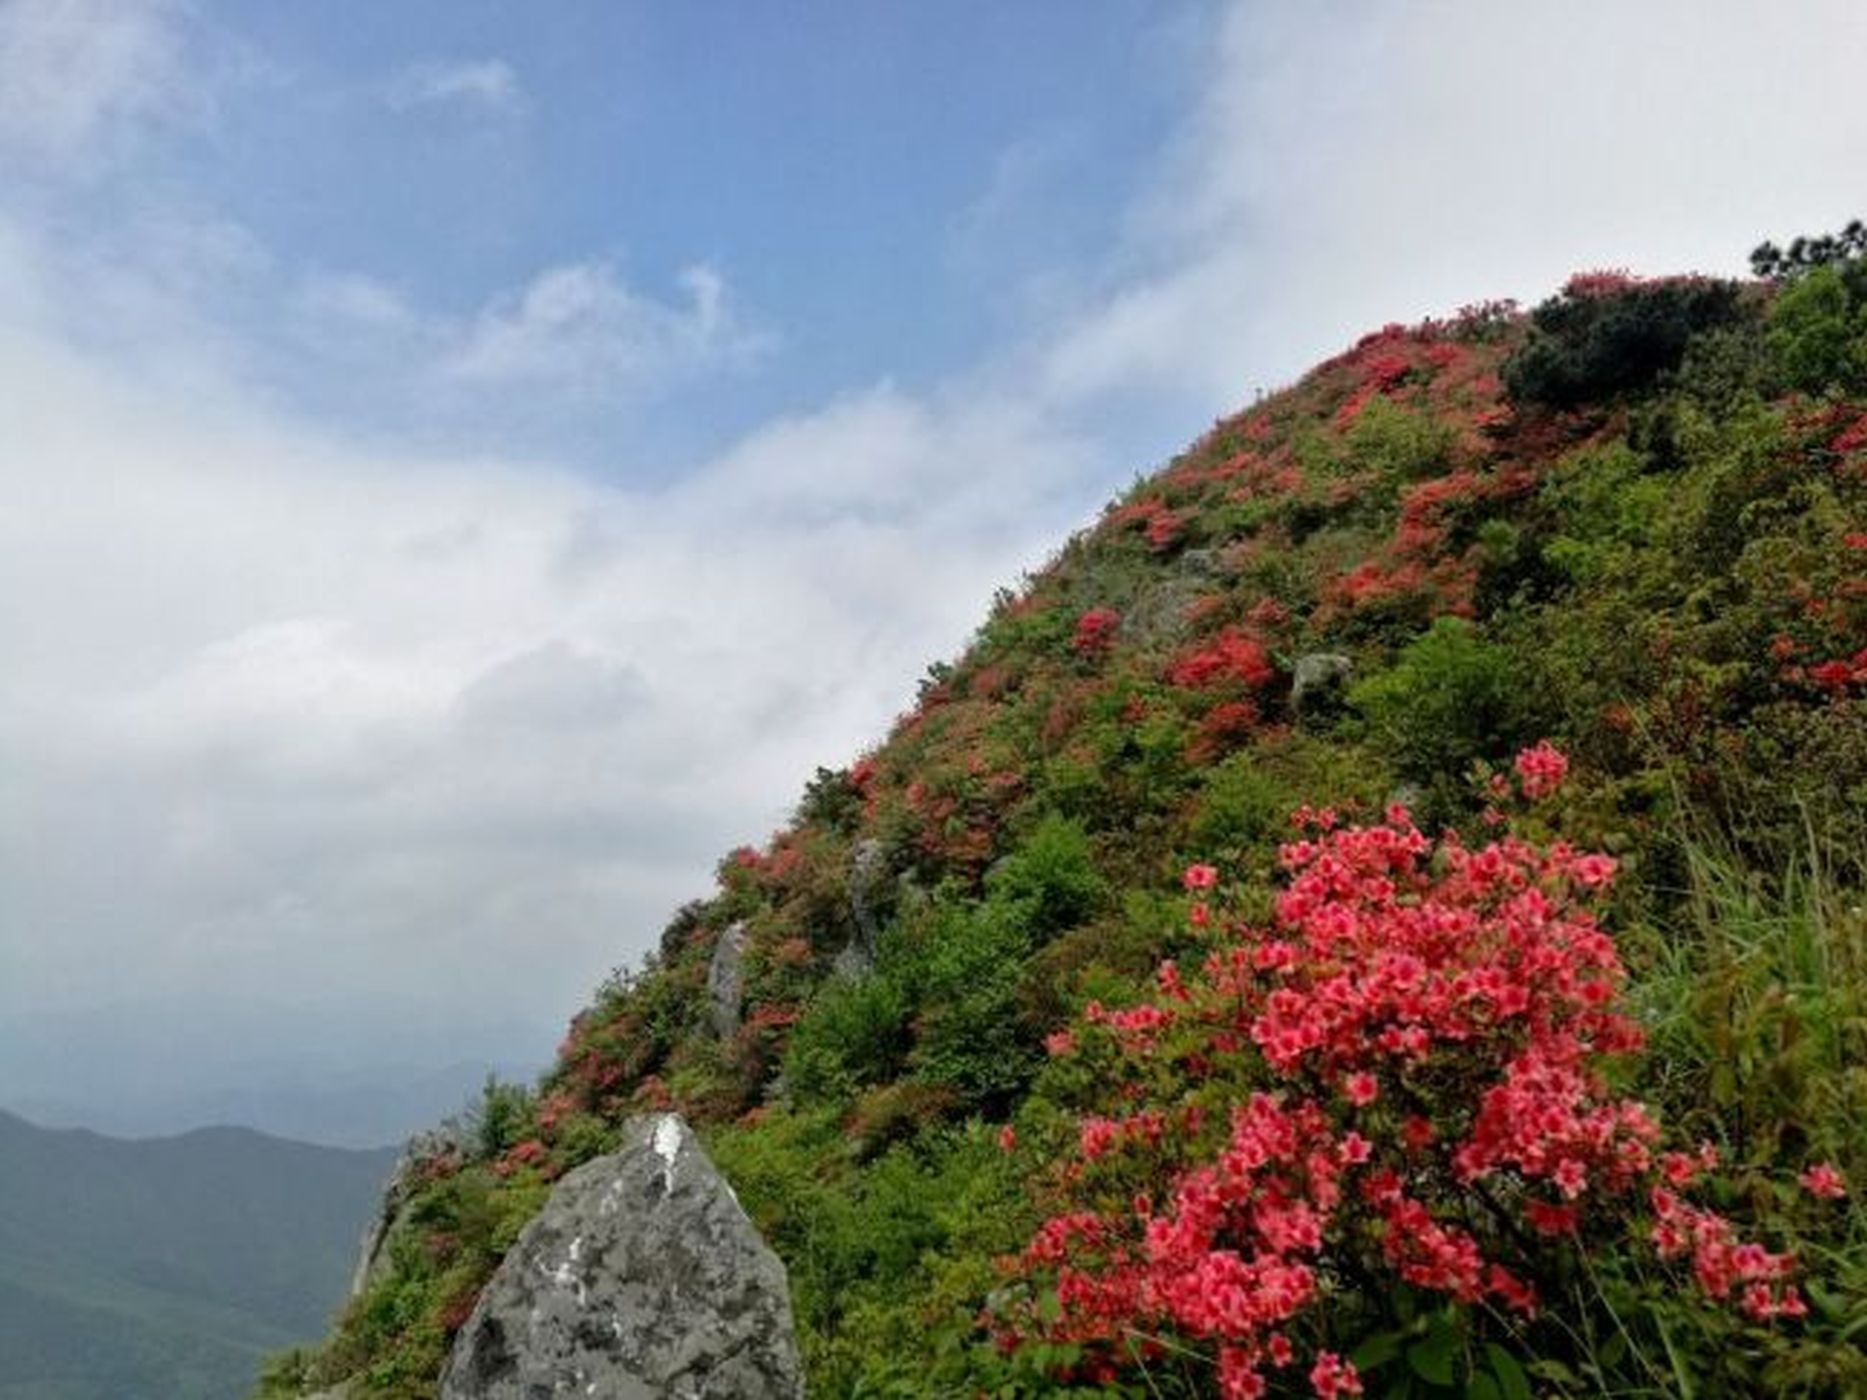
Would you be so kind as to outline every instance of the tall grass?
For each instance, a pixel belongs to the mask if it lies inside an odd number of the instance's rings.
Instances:
[[[1864,1395],[1867,1383],[1867,1212],[1860,1199],[1867,1190],[1867,897],[1857,880],[1863,852],[1838,849],[1814,821],[1805,821],[1800,848],[1784,854],[1779,870],[1762,872],[1702,826],[1683,834],[1678,847],[1682,886],[1652,925],[1627,940],[1637,970],[1631,996],[1650,1036],[1641,1085],[1680,1135],[1713,1142],[1729,1165],[1733,1198],[1721,1203],[1799,1258],[1813,1312],[1805,1325],[1776,1336],[1752,1373],[1774,1394]],[[1817,1201],[1793,1183],[1795,1174],[1818,1160],[1839,1166],[1853,1194],[1844,1202]],[[1734,1336],[1685,1340],[1696,1320],[1685,1313],[1655,1319],[1670,1351],[1744,1345]]]
[[[1867,893],[1839,885],[1833,872],[1852,863],[1810,825],[1801,849],[1788,855],[1780,872],[1758,872],[1701,830],[1690,834],[1679,846],[1685,885],[1649,936],[1638,940],[1642,966],[1633,995],[1650,1033],[1649,1069],[1656,1089],[1681,1126],[1694,1125],[1721,1142],[1734,1161],[1758,1163],[1800,1153],[1833,1159],[1854,1175],[1867,1168]]]

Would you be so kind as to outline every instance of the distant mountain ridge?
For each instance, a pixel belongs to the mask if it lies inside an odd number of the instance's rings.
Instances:
[[[13,1096],[7,1108],[35,1123],[52,1128],[85,1127],[115,1138],[173,1136],[205,1125],[236,1125],[296,1142],[362,1150],[397,1143],[478,1099],[487,1078],[527,1079],[531,1071],[472,1059],[432,1069],[368,1069],[311,1082],[279,1078],[173,1094],[144,1096],[136,1103],[107,1103],[84,1097]]]
[[[80,1129],[51,1130],[0,1110],[0,1397],[4,1400],[124,1400],[129,1397],[217,1400],[244,1394],[261,1353],[320,1333],[344,1294],[360,1233],[395,1157],[395,1148],[361,1151],[305,1145],[241,1128],[207,1128],[169,1138],[123,1141]]]

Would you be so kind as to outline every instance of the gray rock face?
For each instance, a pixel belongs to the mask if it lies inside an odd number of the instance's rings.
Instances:
[[[1293,667],[1291,704],[1299,716],[1312,717],[1339,707],[1344,701],[1347,684],[1353,672],[1353,663],[1349,657],[1336,653],[1311,653],[1298,658]]]
[[[858,841],[852,851],[848,886],[851,911],[859,936],[872,952],[879,932],[879,917],[876,901],[881,881],[885,875],[885,851],[882,843],[873,837]]]
[[[1152,584],[1133,599],[1123,617],[1123,634],[1141,645],[1152,645],[1169,643],[1185,635],[1189,629],[1189,609],[1211,590],[1211,582],[1202,571],[1167,577]]]
[[[708,989],[711,1023],[716,1034],[722,1039],[729,1039],[740,1030],[744,992],[744,954],[746,942],[746,929],[743,922],[735,922],[721,933],[714,949],[708,972]]]
[[[1182,573],[1201,578],[1214,577],[1219,571],[1219,560],[1216,551],[1210,548],[1191,548],[1183,551],[1179,558],[1179,568]]]
[[[350,1297],[358,1296],[388,1268],[387,1243],[415,1185],[415,1173],[422,1164],[436,1157],[465,1151],[464,1129],[451,1120],[435,1128],[418,1133],[409,1139],[385,1187],[377,1212],[366,1228],[351,1282]]]
[[[847,979],[859,979],[871,975],[875,969],[875,960],[872,952],[858,937],[853,939],[835,955],[831,965],[833,975]]]
[[[843,977],[862,977],[873,971],[881,918],[878,900],[887,871],[884,847],[878,839],[865,838],[854,845],[851,856],[848,883],[848,896],[854,931],[849,941],[833,961],[833,972]]]
[[[509,1252],[456,1340],[441,1382],[441,1400],[544,1400],[558,1396],[629,1400],[801,1400],[803,1388],[784,1268],[763,1242],[683,1122],[674,1115],[655,1115],[630,1122],[620,1151],[586,1164],[564,1178]]]

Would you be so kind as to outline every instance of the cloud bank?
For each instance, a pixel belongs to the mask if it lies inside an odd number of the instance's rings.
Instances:
[[[546,265],[465,311],[426,307],[368,271],[295,267],[214,211],[144,217],[133,238],[93,232],[67,247],[38,202],[0,198],[0,750],[0,1028],[0,1084],[57,1074],[104,1083],[144,1046],[140,1072],[228,1079],[259,1051],[307,1065],[394,1054],[501,1059],[537,1052],[606,970],[637,958],[723,850],[776,824],[816,764],[846,761],[905,703],[924,664],[957,648],[995,587],[1035,563],[1132,471],[1370,326],[1501,294],[1538,297],[1580,265],[1733,271],[1757,238],[1837,224],[1867,203],[1867,110],[1854,97],[1867,57],[1867,19],[1854,4],[1573,6],[1540,11],[1472,3],[1385,8],[1240,5],[1215,13],[1208,45],[1188,57],[1183,128],[1135,193],[1124,238],[1089,265],[1037,269],[1021,317],[991,354],[929,386],[875,379],[778,414],[699,462],[634,460],[626,428],[609,433],[617,470],[408,434],[417,447],[306,407],[288,371],[307,362],[341,369],[413,418],[521,402],[575,423],[697,384],[717,391],[784,346],[700,259],[657,297],[600,253]],[[21,162],[100,151],[161,124],[186,98],[180,11],[127,0],[17,0],[0,11],[0,140]],[[491,62],[412,69],[394,102],[509,105],[521,97],[510,70]],[[957,264],[980,264],[1015,213],[998,188],[1034,158],[1014,149],[954,220]],[[72,1027],[110,1027],[89,1061]]]

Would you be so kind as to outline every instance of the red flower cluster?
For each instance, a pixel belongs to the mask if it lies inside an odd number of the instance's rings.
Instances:
[[[512,1146],[492,1167],[494,1174],[503,1178],[524,1166],[538,1166],[546,1162],[549,1154],[544,1143],[535,1138],[522,1141]]]
[[[1530,800],[1537,800],[1554,791],[1566,777],[1569,759],[1544,740],[1534,747],[1521,752],[1516,756],[1513,766],[1518,777],[1523,795]]]
[[[1758,1320],[1805,1315],[1807,1303],[1789,1282],[1795,1265],[1790,1255],[1770,1252],[1756,1244],[1738,1242],[1730,1223],[1714,1213],[1688,1204],[1666,1187],[1654,1186],[1648,1194],[1655,1221],[1650,1238],[1662,1259],[1691,1253],[1694,1272],[1701,1287],[1713,1298],[1725,1299],[1741,1288],[1741,1307]]]
[[[1139,526],[1151,549],[1158,553],[1168,550],[1179,541],[1185,521],[1160,498],[1151,498],[1114,509],[1104,518],[1107,525],[1116,529]]]
[[[1843,456],[1858,452],[1867,451],[1867,412],[1856,416],[1851,424],[1839,432],[1830,443],[1831,450]]]
[[[1845,1182],[1838,1170],[1831,1163],[1818,1163],[1811,1166],[1797,1177],[1799,1184],[1812,1195],[1825,1199],[1844,1199],[1848,1193]]]
[[[1201,718],[1195,738],[1189,746],[1187,755],[1189,763],[1200,764],[1212,762],[1240,744],[1257,732],[1261,718],[1257,706],[1249,699],[1222,702],[1213,707]]]
[[[1227,628],[1175,661],[1168,669],[1167,678],[1172,685],[1192,689],[1204,689],[1228,680],[1236,680],[1253,689],[1267,685],[1276,675],[1275,668],[1260,641],[1236,629]]]
[[[1072,643],[1073,649],[1080,655],[1093,658],[1105,655],[1113,644],[1121,619],[1120,614],[1111,608],[1096,608],[1084,612],[1078,619]]]
[[[1113,1179],[1144,1182],[1127,1211],[1067,1209],[1037,1232],[1020,1264],[1033,1279],[1055,1278],[1059,1314],[1022,1320],[1038,1336],[1086,1345],[1098,1364],[1118,1367],[1127,1347],[1169,1334],[1210,1345],[1222,1396],[1257,1397],[1297,1353],[1289,1331],[1336,1290],[1385,1269],[1414,1286],[1530,1314],[1547,1251],[1592,1219],[1638,1234],[1643,1204],[1657,1221],[1646,1234],[1663,1258],[1688,1255],[1703,1292],[1765,1319],[1801,1313],[1790,1257],[1738,1241],[1730,1223],[1680,1196],[1712,1160],[1658,1152],[1659,1128],[1643,1105],[1612,1093],[1602,1066],[1641,1046],[1640,1030],[1615,1007],[1624,970],[1585,901],[1612,877],[1613,861],[1557,843],[1544,849],[1509,837],[1473,851],[1450,835],[1431,843],[1396,806],[1382,825],[1338,827],[1305,813],[1314,835],[1281,849],[1290,884],[1277,898],[1272,930],[1223,935],[1194,979],[1164,964],[1158,1000],[1120,1011],[1092,1004],[1084,1018],[1144,1082],[1199,1086],[1221,1075],[1248,1088],[1215,1144],[1197,1105],[1140,1107],[1122,1118],[1086,1118],[1063,1182],[1071,1195]],[[1518,756],[1515,769],[1526,796],[1547,796],[1567,772],[1567,758],[1545,743]],[[1357,1395],[1361,1382],[1349,1362],[1320,1350],[1308,1377],[1317,1396]],[[1192,865],[1182,881],[1201,903],[1217,879],[1211,866]],[[1832,1168],[1813,1167],[1803,1183],[1820,1195],[1844,1190]],[[1028,1332],[1008,1325],[1000,1340],[1013,1345]],[[1077,1041],[1061,1037],[1052,1052],[1076,1053]]]
[[[1573,298],[1614,296],[1645,284],[1643,280],[1625,269],[1615,268],[1578,272],[1572,275],[1562,288],[1562,295]]]

